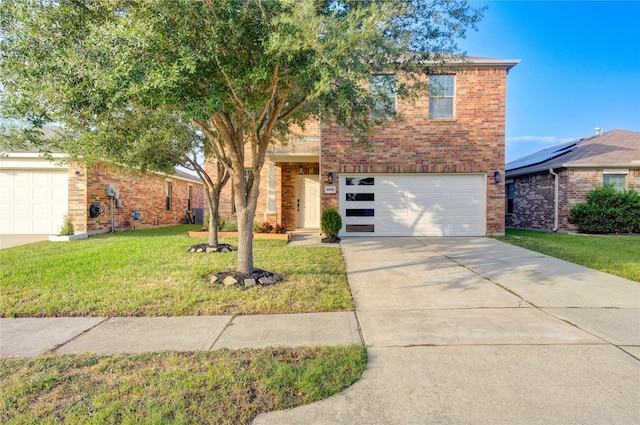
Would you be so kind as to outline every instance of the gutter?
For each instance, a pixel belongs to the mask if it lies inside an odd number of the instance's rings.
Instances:
[[[550,174],[554,176],[554,226],[552,230],[553,232],[557,232],[558,228],[558,220],[559,212],[558,214],[559,204],[559,185],[558,174],[553,171],[553,168],[550,167],[549,170]]]

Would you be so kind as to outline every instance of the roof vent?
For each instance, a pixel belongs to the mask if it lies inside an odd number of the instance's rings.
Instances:
[[[598,127],[596,127],[595,130],[596,135],[600,135],[603,131],[602,128]]]

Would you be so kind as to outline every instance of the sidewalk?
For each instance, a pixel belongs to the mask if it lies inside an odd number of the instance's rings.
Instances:
[[[326,313],[238,316],[157,317],[71,318],[32,318],[0,319],[0,357],[21,356],[37,356],[49,353],[75,353],[92,352],[98,354],[131,353],[168,350],[185,351],[227,348],[258,348],[270,346],[346,345],[362,343],[354,311]]]

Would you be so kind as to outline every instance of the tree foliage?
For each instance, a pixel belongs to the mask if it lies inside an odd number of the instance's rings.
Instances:
[[[165,125],[199,129],[213,148],[211,153],[231,174],[238,213],[239,241],[238,272],[252,272],[251,230],[257,201],[260,173],[269,144],[285,138],[290,125],[322,116],[350,129],[358,140],[365,140],[375,121],[370,112],[381,105],[369,91],[371,75],[389,73],[398,75],[397,96],[410,99],[426,86],[421,75],[428,74],[457,52],[456,40],[479,21],[482,12],[471,8],[465,0],[24,0],[15,0],[0,4],[0,88],[0,110],[4,116],[23,120],[27,125],[18,133],[31,141],[38,141],[37,129],[50,122],[60,123],[81,145],[97,147],[96,152],[127,152],[133,159],[141,155],[151,167],[164,163],[166,137],[162,130],[138,139],[136,120],[158,120],[152,128],[162,129]],[[170,145],[170,149],[188,149],[183,146]]]

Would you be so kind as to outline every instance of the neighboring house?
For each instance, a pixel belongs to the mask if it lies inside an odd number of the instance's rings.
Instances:
[[[439,88],[437,97],[423,97],[412,103],[397,99],[395,107],[404,120],[385,122],[373,131],[370,150],[352,145],[353,139],[347,131],[330,121],[309,123],[296,142],[286,147],[274,148],[268,154],[261,178],[262,190],[255,219],[280,223],[289,229],[304,228],[319,228],[321,211],[330,207],[338,209],[343,219],[342,236],[481,236],[504,233],[504,189],[502,179],[504,172],[506,77],[509,70],[520,61],[470,57],[464,64],[459,64],[430,79]],[[234,220],[231,188],[229,183],[221,195],[220,216],[225,220]],[[382,87],[373,80],[373,90]],[[376,76],[390,79],[396,76]]]
[[[100,164],[90,169],[74,165],[60,165],[48,160],[33,152],[12,152],[0,154],[0,234],[57,234],[62,223],[63,215],[67,213],[71,216],[76,233],[87,233],[92,234],[108,232],[113,228],[119,230],[184,223],[188,211],[204,208],[204,190],[200,179],[178,170],[175,175],[153,174],[142,175],[124,171],[108,165]],[[138,212],[138,220],[134,220],[134,210]]]
[[[586,202],[586,194],[597,186],[611,185],[619,191],[630,189],[640,190],[640,132],[613,130],[601,134],[552,147],[524,157],[506,164],[506,226],[510,227],[559,231],[575,231],[578,227],[568,222],[569,210],[576,204]]]

